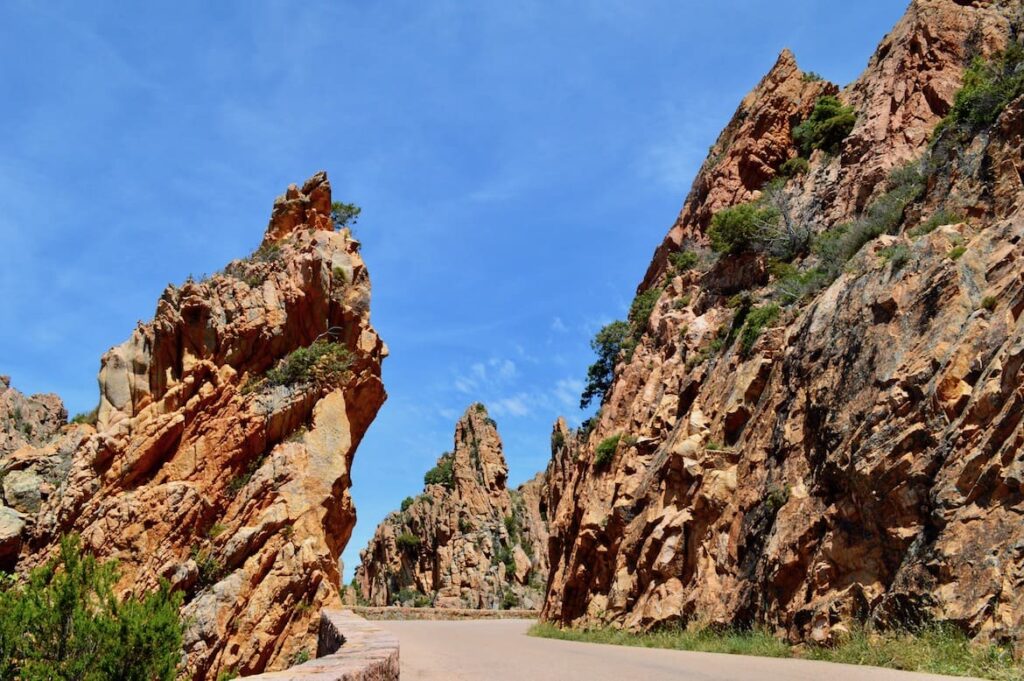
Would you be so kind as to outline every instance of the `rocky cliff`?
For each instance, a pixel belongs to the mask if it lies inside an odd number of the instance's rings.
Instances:
[[[992,125],[945,125],[972,58],[993,58],[1019,38],[1021,3],[915,0],[854,83],[842,90],[800,70],[789,51],[742,103],[701,169],[686,203],[643,279],[634,312],[613,380],[590,430],[570,432],[561,421],[555,428],[549,482],[551,575],[543,615],[564,624],[604,623],[641,629],[669,622],[767,626],[793,639],[825,640],[857,620],[893,626],[935,619],[956,623],[973,635],[1019,642],[1024,626],[1024,424],[1024,331],[1023,98],[1008,103]],[[831,149],[817,149],[802,162],[794,130],[828,93],[852,109],[848,134]],[[743,204],[774,220],[770,235],[792,237],[793,248],[780,251],[758,223],[759,248],[735,241],[719,255],[707,251],[717,214]]]
[[[282,668],[303,650],[314,653],[320,608],[340,604],[338,560],[355,523],[348,478],[355,449],[385,398],[379,370],[387,349],[369,322],[370,280],[349,229],[334,229],[330,183],[322,172],[277,199],[262,244],[250,257],[230,263],[220,274],[163,291],[153,321],[139,325],[128,340],[102,357],[97,424],[69,428],[63,437],[24,456],[37,459],[67,452],[67,471],[56,493],[47,495],[28,523],[28,538],[17,567],[22,572],[45,561],[61,536],[76,531],[88,550],[120,560],[122,593],[152,590],[163,577],[185,593],[187,675],[199,679]]]
[[[426,474],[424,493],[403,502],[401,510],[388,514],[361,555],[355,578],[359,594],[371,605],[403,604],[447,608],[539,608],[547,575],[546,486],[541,475],[512,491],[507,488],[508,470],[496,426],[481,403],[472,405],[456,424],[454,450],[441,456],[436,467]]]

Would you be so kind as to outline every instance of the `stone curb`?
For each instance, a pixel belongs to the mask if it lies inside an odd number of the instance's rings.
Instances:
[[[321,614],[317,658],[282,671],[261,674],[245,678],[278,681],[288,680],[315,681],[397,681],[399,677],[399,644],[396,638],[349,610],[323,610]]]

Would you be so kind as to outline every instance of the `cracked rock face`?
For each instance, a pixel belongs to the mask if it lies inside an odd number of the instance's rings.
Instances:
[[[680,248],[700,249],[714,211],[761,196],[754,184],[775,176],[781,160],[797,155],[786,120],[835,87],[805,78],[787,53],[744,102],[702,168],[676,224],[657,251],[640,290],[657,287],[661,294],[634,353],[620,358],[613,384],[590,433],[574,433],[557,423],[548,472],[551,577],[543,614],[556,622],[647,628],[672,621],[765,625],[793,639],[825,641],[855,619],[897,625],[934,618],[955,623],[976,637],[1016,641],[1024,627],[1024,421],[1024,321],[1024,217],[1021,213],[1024,101],[1012,102],[991,130],[967,142],[954,159],[927,177],[920,195],[906,210],[898,233],[873,239],[860,249],[831,284],[782,309],[745,350],[727,333],[743,303],[736,290],[759,306],[773,300],[773,289],[747,253],[678,273],[667,256]],[[1020,26],[1019,3],[918,0],[882,43],[862,76],[838,95],[857,112],[857,124],[835,157],[815,151],[806,173],[787,180],[782,190],[794,217],[816,234],[857,216],[885,190],[889,171],[927,153],[931,133],[951,105],[970,54],[992,55],[1006,44],[1011,23]],[[942,206],[969,217],[921,235],[913,232]],[[596,445],[614,435],[621,436],[610,463],[595,461]]]
[[[542,474],[513,491],[507,488],[508,471],[496,425],[481,403],[470,407],[456,425],[454,449],[438,460],[439,482],[428,483],[422,494],[403,503],[403,508],[387,516],[364,551],[356,571],[357,590],[370,605],[427,605],[443,608],[474,608],[493,609],[501,607],[539,608],[547,575],[546,483]]]
[[[58,491],[43,498],[33,495],[31,472],[5,480],[4,496],[16,498],[33,526],[17,567],[24,572],[46,560],[63,534],[77,531],[87,549],[119,561],[123,594],[154,589],[161,577],[185,592],[187,675],[199,680],[230,671],[244,675],[287,666],[288,659],[300,651],[315,652],[319,609],[340,604],[338,560],[355,524],[348,479],[355,450],[386,396],[379,374],[387,349],[369,322],[370,283],[358,246],[348,230],[335,231],[330,213],[331,189],[325,174],[320,173],[278,198],[261,247],[247,259],[235,261],[211,278],[166,289],[158,302],[155,317],[102,357],[97,427],[82,426],[65,436],[75,438]],[[0,514],[0,544],[12,518]],[[48,444],[53,456],[64,451],[60,440]]]

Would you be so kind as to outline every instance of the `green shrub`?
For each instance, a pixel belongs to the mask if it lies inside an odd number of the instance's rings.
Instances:
[[[602,404],[613,380],[615,366],[621,352],[627,348],[630,340],[630,326],[624,321],[615,321],[603,327],[595,336],[590,344],[592,349],[597,355],[597,360],[588,368],[587,381],[581,397],[580,408],[585,410],[595,398],[599,398]]]
[[[964,74],[963,85],[955,97],[954,104],[941,128],[952,126],[967,134],[973,134],[992,125],[1010,102],[1024,94],[1024,47],[1012,40],[1006,51],[989,62],[977,57]]]
[[[208,529],[206,534],[208,538],[213,539],[221,535],[227,529],[225,525],[220,522],[215,523]]]
[[[413,497],[406,497],[401,503],[401,511],[404,512],[413,505],[414,501]]]
[[[788,178],[806,174],[809,170],[809,161],[805,158],[799,156],[787,160],[780,166],[778,172],[780,177]]]
[[[201,590],[213,585],[220,581],[226,575],[226,570],[223,564],[210,550],[201,548],[197,546],[193,546],[191,550],[191,557],[196,563],[198,570],[197,589]]]
[[[70,423],[79,424],[90,425],[95,427],[98,422],[98,411],[99,407],[98,406],[88,412],[77,413],[71,420]]]
[[[356,224],[361,211],[360,207],[353,203],[336,202],[331,203],[331,216],[336,230]]]
[[[765,500],[768,507],[774,511],[778,510],[788,502],[791,491],[789,485],[782,487],[775,487],[771,488]]]
[[[779,217],[778,211],[772,207],[762,207],[756,201],[719,210],[713,217],[708,232],[712,248],[715,252],[736,254],[757,249],[764,230],[775,228]]]
[[[856,122],[856,116],[852,107],[846,106],[835,96],[827,95],[818,99],[809,117],[791,131],[793,138],[803,156],[809,156],[816,149],[821,149],[831,154],[837,153],[842,142],[851,132]]]
[[[825,271],[819,268],[813,268],[806,270],[801,270],[791,265],[781,265],[773,268],[774,279],[772,283],[775,295],[784,305],[791,305],[804,299],[828,285],[829,277]]]
[[[627,318],[631,327],[631,332],[634,339],[640,339],[646,331],[647,324],[655,306],[663,290],[662,288],[652,287],[638,294],[634,299],[631,305]]]
[[[963,245],[959,245],[951,249],[948,253],[948,257],[955,261],[960,259],[966,252],[967,248]]]
[[[113,591],[119,576],[115,561],[100,562],[94,557],[83,552],[77,535],[62,538],[58,554],[44,565],[33,570],[22,584],[0,578],[0,678],[29,680],[114,679],[126,681],[172,681],[176,676],[181,655],[183,625],[178,617],[182,594],[172,593],[168,582],[161,580],[158,590],[142,597],[129,597],[121,602]]]
[[[509,537],[513,542],[517,542],[519,538],[521,530],[521,524],[514,511],[513,514],[504,517],[504,526]]]
[[[669,259],[670,263],[678,273],[683,273],[697,266],[700,260],[700,257],[695,251],[683,250],[669,254]]]
[[[749,354],[758,339],[766,327],[775,322],[780,317],[780,307],[776,304],[772,303],[767,305],[751,309],[747,315],[740,336],[740,346],[741,354],[745,356]]]
[[[413,534],[408,532],[403,532],[396,537],[396,546],[402,551],[406,553],[415,553],[421,543],[420,538]]]
[[[277,366],[267,372],[265,378],[269,386],[289,386],[307,383],[327,384],[336,382],[345,374],[351,363],[351,354],[343,345],[321,339],[306,347],[297,349],[279,362]]]
[[[288,663],[289,667],[300,665],[307,662],[312,658],[308,650],[304,648],[290,656]]]
[[[503,593],[501,607],[502,609],[507,610],[518,608],[520,604],[520,599],[512,590],[507,590]]]
[[[930,233],[939,227],[945,225],[957,224],[964,221],[963,216],[958,213],[944,208],[940,209],[926,221],[917,227],[909,231],[908,234],[913,237],[919,237]]]
[[[553,453],[565,445],[565,437],[561,430],[556,429],[552,431],[551,440],[551,447]]]
[[[905,244],[899,243],[882,249],[878,253],[883,260],[892,265],[894,271],[902,268],[910,259],[910,251]]]
[[[719,442],[715,440],[710,440],[705,444],[705,449],[709,451],[724,451],[725,447]]]
[[[338,282],[343,284],[347,282],[347,276],[345,270],[339,266],[335,266],[332,270],[332,279]]]
[[[804,82],[816,82],[823,81],[824,77],[818,73],[813,71],[807,71],[802,74],[801,79]]]
[[[901,226],[907,206],[919,198],[925,187],[925,181],[916,164],[912,163],[893,169],[888,179],[886,192],[870,204],[862,217],[850,223],[845,223],[824,232],[816,238],[812,250],[819,256],[823,267],[833,278],[838,275],[842,268],[866,243],[883,234],[896,234]]]
[[[594,464],[596,468],[603,468],[611,462],[616,452],[620,439],[621,435],[617,434],[604,439],[600,442],[595,449]]]
[[[454,472],[453,468],[454,460],[454,454],[449,452],[442,455],[439,459],[436,466],[429,470],[424,476],[424,485],[439,484],[451,490],[454,486]]]
[[[997,305],[997,298],[994,296],[986,296],[982,298],[980,307],[988,311],[993,311]]]

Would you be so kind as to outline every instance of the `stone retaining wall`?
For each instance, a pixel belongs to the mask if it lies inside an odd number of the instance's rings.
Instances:
[[[321,614],[317,658],[286,670],[245,677],[251,679],[281,681],[285,680],[308,681],[397,681],[399,677],[399,645],[396,638],[349,610],[324,610]]]
[[[449,620],[472,619],[537,619],[540,611],[519,609],[505,610],[442,608],[417,608],[390,606],[386,607],[368,606],[352,606],[352,612],[371,620]]]

